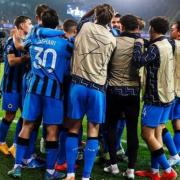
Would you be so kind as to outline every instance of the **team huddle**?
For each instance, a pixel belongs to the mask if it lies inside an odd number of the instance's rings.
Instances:
[[[46,168],[44,180],[56,179],[75,180],[76,165],[82,140],[82,120],[86,114],[87,120],[87,139],[83,152],[83,165],[82,180],[90,180],[93,166],[101,143],[103,154],[109,154],[109,160],[103,171],[114,175],[120,173],[118,165],[118,153],[123,154],[123,158],[127,157],[127,168],[123,175],[127,179],[135,179],[135,176],[146,177],[153,180],[172,180],[177,178],[177,174],[172,167],[180,164],[180,66],[180,20],[171,24],[170,37],[165,36],[169,29],[169,21],[164,17],[155,17],[149,21],[149,40],[143,38],[142,30],[145,24],[142,18],[129,14],[122,16],[114,11],[110,4],[98,5],[83,16],[79,22],[69,19],[64,22],[63,27],[59,28],[59,18],[56,11],[44,4],[40,4],[35,9],[37,24],[32,26],[31,18],[24,16],[18,16],[14,21],[14,28],[4,46],[4,72],[1,85],[2,97],[2,109],[6,112],[0,123],[0,152],[6,155],[10,154],[16,159],[13,168],[8,172],[8,176],[15,178],[21,178],[22,168]],[[145,170],[135,171],[139,144],[138,135],[138,118],[141,114],[142,137],[146,143],[151,154],[151,166],[149,171]],[[42,123],[42,139],[45,145],[46,160],[45,161],[36,156],[35,147],[39,128]],[[21,116],[17,122],[13,145],[9,148],[6,143],[6,138],[10,125],[15,118],[18,108],[21,112]],[[127,148],[125,153],[120,141],[125,125],[127,130]],[[174,139],[165,126],[170,118],[174,131]],[[164,154],[163,144],[167,146],[170,156],[169,160]],[[143,96],[143,107],[141,113],[140,108],[140,96]],[[159,168],[163,169],[161,174]],[[61,171],[66,170],[66,174]]]

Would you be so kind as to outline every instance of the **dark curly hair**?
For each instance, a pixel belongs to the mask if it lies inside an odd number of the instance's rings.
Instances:
[[[156,33],[165,34],[166,34],[169,29],[169,23],[167,18],[162,16],[157,16],[159,17],[155,17],[149,21],[151,22],[149,23],[152,28],[153,28]]]

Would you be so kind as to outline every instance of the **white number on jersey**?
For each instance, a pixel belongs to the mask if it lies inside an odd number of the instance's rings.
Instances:
[[[37,53],[35,57],[35,62],[34,60],[33,66],[38,69],[42,67],[47,68],[47,62],[48,54],[51,54],[52,59],[50,69],[49,67],[48,72],[51,73],[55,68],[56,63],[57,55],[56,51],[53,49],[49,48],[45,50],[43,48],[39,47],[38,47],[33,48],[37,51]],[[43,57],[41,58],[40,56],[43,52]]]

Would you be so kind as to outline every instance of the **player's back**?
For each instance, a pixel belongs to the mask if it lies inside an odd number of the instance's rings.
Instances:
[[[68,57],[69,52],[67,51],[68,41],[62,38],[58,37],[49,37],[47,38],[39,38],[36,43],[31,46],[30,50],[32,65],[32,69],[35,74],[43,78],[45,77],[43,76],[48,76],[48,78],[57,80],[57,79],[62,82],[62,78],[64,74],[64,67],[63,69],[64,63]]]
[[[30,48],[30,52],[32,67],[32,73],[33,75],[29,91],[33,93],[40,94],[42,94],[46,96],[49,96],[58,98],[60,95],[59,88],[62,85],[65,73],[66,67],[66,60],[70,58],[71,54],[68,47],[69,43],[68,40],[64,39],[60,37],[56,36],[57,37],[38,38],[35,42]]]
[[[80,31],[75,40],[75,47],[73,57],[72,74],[76,76],[78,76],[92,82],[96,83],[100,85],[104,85],[106,81],[107,75],[107,71],[108,63],[113,52],[116,46],[116,40],[114,36],[110,33],[108,29],[101,25],[89,22],[86,22],[82,27]]]

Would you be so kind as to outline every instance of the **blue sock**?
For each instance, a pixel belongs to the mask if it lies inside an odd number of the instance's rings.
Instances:
[[[46,141],[46,169],[54,169],[55,163],[57,159],[58,151],[58,141]]]
[[[88,138],[84,152],[84,162],[83,177],[85,178],[89,178],[91,174],[92,169],[94,164],[94,160],[95,160],[98,149],[98,138]]]
[[[121,140],[123,132],[125,125],[126,124],[124,119],[120,120],[118,120],[117,128],[116,133],[116,149],[117,151],[121,149]]]
[[[159,164],[157,158],[156,158],[152,156],[151,157],[151,168],[154,169],[159,169]]]
[[[66,141],[66,153],[67,169],[67,173],[74,173],[75,171],[75,163],[77,158],[78,152],[78,134],[69,133],[67,136]]]
[[[34,129],[31,134],[30,137],[30,142],[27,150],[24,157],[26,159],[30,159],[31,157],[35,152],[35,147],[36,141],[38,134],[38,129]]]
[[[164,171],[165,170],[169,168],[170,168],[170,166],[164,152],[163,148],[161,148],[152,152],[151,153],[152,157],[156,159],[157,159],[158,163],[160,164]]]
[[[57,162],[58,164],[62,164],[65,163],[66,159],[66,151],[65,146],[67,135],[67,131],[68,130],[64,129],[60,132],[59,137],[59,146],[58,155]]]
[[[0,143],[1,143],[5,142],[5,140],[7,136],[7,135],[11,122],[6,121],[4,118],[3,118],[0,124]]]
[[[165,127],[162,132],[163,142],[167,147],[169,151],[171,156],[173,156],[177,154],[177,150],[172,137],[169,131],[168,131]]]
[[[165,170],[169,168],[170,168],[170,166],[166,157],[165,154],[163,154],[157,158],[160,165],[162,166],[163,170]]]
[[[180,153],[180,130],[175,130],[174,137],[174,142],[178,153]]]
[[[29,141],[29,139],[25,139],[20,137],[19,136],[17,140],[16,153],[15,164],[22,164],[22,161],[24,158],[25,153],[28,147]]]
[[[16,129],[14,137],[14,139],[13,143],[16,144],[17,144],[17,142],[18,136],[22,128],[23,119],[24,118],[20,117],[16,125]]]

